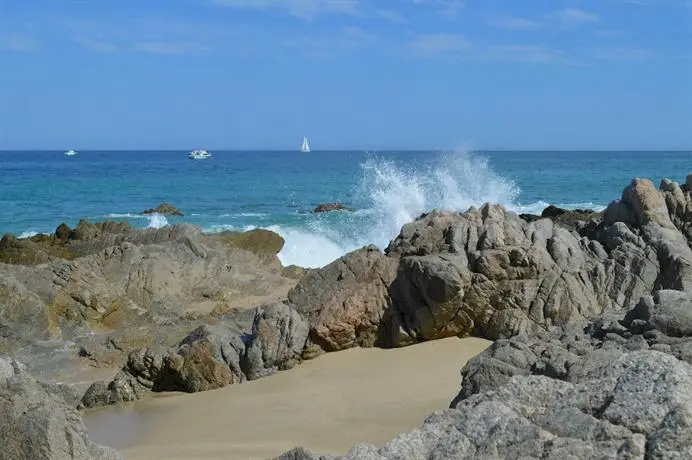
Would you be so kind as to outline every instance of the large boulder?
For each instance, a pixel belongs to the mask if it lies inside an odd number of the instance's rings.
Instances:
[[[370,347],[376,345],[384,345],[383,317],[390,306],[389,288],[395,276],[397,262],[383,255],[377,247],[371,245],[352,252],[321,269],[310,272],[288,293],[288,298],[300,314],[307,319],[310,329],[310,342],[306,350],[306,357],[312,357],[324,351],[334,351],[359,346]]]
[[[594,458],[671,459],[692,458],[692,320],[690,313],[692,294],[675,291],[657,291],[623,316],[609,312],[595,318],[585,328],[555,327],[548,331],[499,340],[467,364],[462,371],[462,390],[446,410],[434,413],[418,428],[402,434],[383,446],[358,445],[340,460],[376,460],[450,458],[501,458],[590,459]],[[310,460],[320,457],[303,449],[294,449],[283,458]]]
[[[72,404],[73,400],[64,396],[68,393],[61,390],[56,392],[56,386],[37,381],[26,372],[24,366],[15,361],[10,361],[0,358],[0,438],[1,442],[0,460],[36,459],[57,460],[122,460],[121,456],[114,450],[94,444],[88,438],[87,430],[82,421],[81,417]]]
[[[308,326],[298,312],[289,305],[282,303],[271,303],[253,310],[238,310],[234,317],[227,317],[218,324],[201,326],[192,331],[175,347],[140,348],[131,352],[126,363],[110,382],[93,382],[81,399],[80,408],[94,407],[141,399],[152,392],[178,391],[191,393],[210,390],[266,376],[281,370],[287,370],[299,363],[308,335]],[[247,321],[248,314],[252,315],[251,321]]]
[[[82,220],[74,230],[62,225],[53,236],[29,239],[19,239],[6,235],[0,242],[0,261],[12,261],[0,267],[0,350],[27,363],[32,372],[44,379],[55,378],[57,374],[79,369],[80,361],[89,360],[90,365],[122,365],[130,351],[143,347],[172,346],[198,325],[213,322],[236,308],[251,309],[269,300],[282,299],[297,280],[283,275],[281,266],[276,256],[283,244],[283,238],[269,230],[229,235],[203,234],[198,227],[184,224],[168,226],[160,229],[132,229],[126,224],[108,222],[93,224]]]

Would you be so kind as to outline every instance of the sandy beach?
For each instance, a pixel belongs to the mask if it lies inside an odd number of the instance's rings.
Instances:
[[[339,454],[359,443],[383,444],[400,432],[416,427],[433,411],[446,408],[459,389],[461,368],[466,361],[486,348],[491,342],[473,338],[461,339],[451,338],[398,349],[352,349],[323,356],[267,378],[203,393],[166,395],[120,407],[106,408],[86,415],[85,420],[94,440],[118,448],[127,459],[266,459],[299,445],[309,446],[317,452]]]

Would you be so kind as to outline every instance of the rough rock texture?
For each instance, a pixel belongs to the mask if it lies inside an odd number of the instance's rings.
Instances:
[[[421,341],[453,336],[476,335],[497,339],[549,329],[554,326],[585,325],[589,319],[606,311],[621,312],[632,308],[641,297],[659,289],[687,290],[692,284],[692,254],[687,237],[692,200],[688,187],[664,180],[659,191],[649,180],[635,179],[624,191],[621,200],[613,202],[603,213],[552,212],[556,217],[527,221],[497,205],[487,205],[461,213],[433,211],[406,225],[386,249],[384,257],[371,247],[367,260],[363,260],[363,250],[350,254],[302,279],[289,294],[289,300],[309,319],[311,344],[305,356],[313,356],[312,349],[331,351],[358,345],[402,346]],[[359,272],[362,281],[355,281],[349,271]],[[369,319],[364,326],[363,319],[380,317],[379,325]],[[577,220],[586,215],[590,220]]]
[[[159,214],[173,216],[183,216],[183,213],[173,205],[169,203],[161,203],[158,207],[145,210],[141,213],[144,215],[155,214]]]
[[[80,415],[75,409],[71,398],[66,398],[67,393],[55,386],[40,382],[31,377],[20,363],[0,358],[0,460],[36,459],[57,460],[122,460],[121,456],[109,448],[96,445],[88,439],[87,432]]]
[[[335,351],[356,346],[370,347],[376,345],[383,345],[384,325],[382,320],[391,303],[388,292],[389,287],[395,277],[396,261],[386,257],[374,246],[368,246],[352,252],[321,269],[312,271],[301,280],[298,285],[289,292],[288,299],[307,320],[310,327],[310,342],[306,350],[306,357],[311,357],[324,351]]]
[[[398,436],[381,448],[365,445],[355,446],[342,460],[441,459],[445,458],[608,459],[680,459],[692,457],[692,294],[676,291],[658,291],[652,296],[645,297],[622,318],[603,314],[583,329],[557,327],[548,332],[499,340],[464,366],[461,392],[452,402],[449,409],[434,413],[419,428]],[[292,459],[307,460],[319,457],[307,451],[295,450]]]
[[[337,202],[332,203],[324,203],[320,204],[313,209],[312,213],[318,213],[336,211],[342,210],[349,211],[353,211],[353,209],[346,206]]]
[[[692,258],[690,234],[692,202],[690,177],[684,186],[664,179],[658,191],[649,180],[635,179],[601,216],[573,225],[555,223],[564,213],[550,219],[522,219],[498,206],[487,205],[464,213],[432,212],[405,226],[384,252],[397,262],[397,275],[382,298],[390,303],[383,316],[387,346],[395,346],[452,335],[479,334],[497,341],[464,367],[461,391],[446,410],[431,415],[421,427],[400,435],[382,447],[359,445],[341,459],[385,460],[466,458],[609,459],[692,459]],[[284,458],[309,460],[321,457],[298,448]],[[311,311],[318,311],[330,299],[313,296]],[[326,282],[324,287],[332,289],[335,283],[346,290],[353,289],[339,279]],[[317,281],[327,268],[310,275]]]
[[[94,225],[82,220],[74,230],[62,224],[52,236],[45,235],[19,240],[6,234],[0,243],[0,267],[0,351],[28,363],[32,373],[45,379],[60,378],[57,372],[80,368],[81,362],[93,365],[120,365],[130,351],[141,347],[174,344],[201,323],[212,323],[235,308],[251,308],[273,299],[284,297],[297,280],[284,277],[276,255],[283,247],[283,238],[269,231],[242,233],[204,234],[195,226],[180,224],[157,229],[135,230],[124,224],[109,222]]]
[[[171,391],[195,392],[213,389],[270,375],[280,370],[290,369],[301,361],[301,357],[308,335],[308,326],[300,315],[290,306],[282,303],[272,303],[258,308],[254,311],[238,311],[235,315],[226,317],[222,324],[200,326],[192,332],[173,348],[141,348],[130,353],[123,369],[109,382],[98,382],[91,385],[82,398],[80,408],[93,407],[140,399],[150,392]],[[247,317],[249,313],[254,315],[250,324]]]

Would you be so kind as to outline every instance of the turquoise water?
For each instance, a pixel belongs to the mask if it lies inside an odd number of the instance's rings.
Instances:
[[[230,152],[214,151],[211,160],[189,161],[184,151],[133,152],[95,151],[68,157],[58,151],[0,152],[0,231],[24,235],[53,231],[62,221],[74,226],[81,216],[93,220],[124,219],[139,227],[155,227],[180,221],[198,224],[208,231],[262,227],[278,231],[288,240],[281,256],[284,262],[310,266],[322,266],[347,251],[370,242],[384,247],[404,223],[433,208],[461,210],[488,201],[501,203],[516,211],[539,213],[549,203],[567,207],[589,207],[599,209],[618,196],[632,177],[649,177],[657,184],[663,176],[682,182],[691,170],[692,152],[485,152],[481,153],[387,152]],[[180,218],[142,217],[137,214],[164,201],[174,203],[186,216]],[[310,214],[317,203],[339,201],[358,209],[355,213]]]

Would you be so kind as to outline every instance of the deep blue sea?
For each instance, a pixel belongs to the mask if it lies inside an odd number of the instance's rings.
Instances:
[[[461,210],[487,201],[501,203],[515,211],[539,213],[547,204],[600,209],[619,196],[632,177],[648,177],[657,184],[664,176],[681,182],[692,169],[692,152],[482,152],[478,153],[319,151],[309,153],[260,151],[250,152],[213,151],[211,160],[188,160],[185,151],[83,151],[71,158],[58,151],[0,152],[0,234],[8,231],[22,236],[53,231],[62,221],[74,226],[81,216],[91,220],[123,219],[138,227],[158,227],[168,223],[185,222],[197,224],[207,231],[238,230],[260,227],[277,230],[287,241],[280,256],[285,263],[313,267],[324,265],[347,251],[371,242],[383,248],[404,223],[433,208]],[[165,201],[173,204],[183,212],[185,217],[139,216],[140,211]],[[338,201],[358,209],[353,213],[311,214],[318,203]]]

